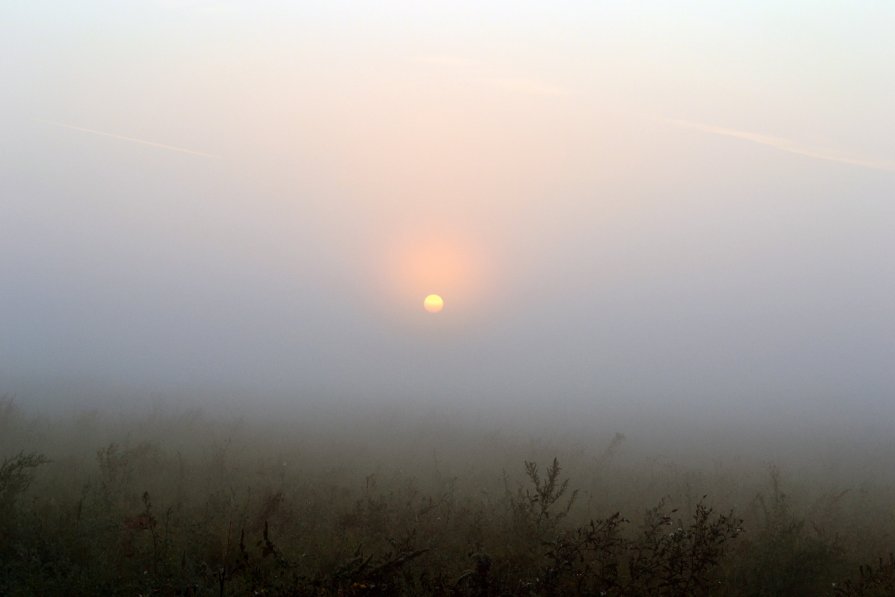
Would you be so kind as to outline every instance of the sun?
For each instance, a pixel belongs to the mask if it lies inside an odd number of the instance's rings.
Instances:
[[[441,312],[444,306],[444,301],[440,295],[436,294],[431,294],[426,296],[423,302],[424,309],[430,313],[437,313]]]

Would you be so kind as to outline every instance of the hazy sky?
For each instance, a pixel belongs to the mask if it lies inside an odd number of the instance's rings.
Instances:
[[[3,0],[0,11],[0,388],[28,402],[50,387],[128,387],[176,394],[202,388],[295,401],[386,400],[524,407],[550,399],[562,409],[673,409],[685,405],[735,414],[752,410],[883,412],[895,391],[895,2],[496,2],[79,1]],[[421,306],[430,291],[445,297],[445,311],[431,316]]]

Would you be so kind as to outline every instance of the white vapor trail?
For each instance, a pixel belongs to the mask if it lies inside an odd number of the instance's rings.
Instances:
[[[736,138],[771,147],[778,150],[820,160],[836,162],[866,168],[890,172],[895,172],[895,162],[874,160],[857,157],[826,149],[807,146],[788,139],[689,121],[673,119],[664,119],[667,124],[711,134]]]
[[[40,122],[55,126],[106,137],[130,142],[187,154],[217,159],[221,156],[200,151],[160,143],[106,132],[72,125],[63,123],[40,119],[34,119]]]

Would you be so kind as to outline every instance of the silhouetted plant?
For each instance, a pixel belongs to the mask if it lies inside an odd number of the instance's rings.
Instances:
[[[835,537],[827,537],[808,526],[805,518],[794,511],[791,498],[783,489],[779,470],[772,466],[769,472],[769,490],[759,494],[756,498],[759,514],[757,527],[746,542],[739,556],[733,581],[752,594],[817,595],[829,590],[833,583],[844,571],[840,548]]]
[[[34,469],[50,462],[43,454],[32,453],[26,454],[20,452],[16,455],[6,459],[0,465],[0,508],[4,511],[12,508],[17,497],[27,489],[33,478]]]
[[[530,532],[538,535],[555,528],[559,521],[567,516],[577,497],[579,491],[573,490],[564,503],[559,504],[569,489],[569,479],[560,480],[561,466],[555,457],[546,470],[546,476],[542,477],[536,463],[524,460],[525,473],[530,483],[530,487],[518,488],[515,494],[506,489],[511,510],[517,529],[521,530],[526,529]]]
[[[706,593],[720,582],[716,572],[728,547],[728,543],[742,532],[741,520],[730,514],[713,515],[713,510],[700,501],[689,524],[674,521],[675,510],[665,511],[662,504],[648,511],[641,532],[631,538],[622,532],[629,521],[617,513],[606,519],[594,521],[547,544],[549,548],[546,554],[549,563],[542,574],[538,589],[544,594],[647,595],[666,595],[673,596],[698,595]]]
[[[855,579],[849,579],[841,583],[835,583],[835,597],[890,597],[895,594],[895,556],[890,553],[887,559],[881,557],[876,565],[860,565],[859,570],[859,576]]]
[[[608,518],[592,521],[587,525],[565,533],[554,540],[544,543],[547,548],[546,556],[548,563],[543,572],[543,587],[548,594],[610,594],[621,589],[620,570],[630,547],[629,541],[622,536],[622,529],[629,521],[617,513]]]
[[[662,504],[647,512],[641,536],[632,547],[633,555],[627,567],[634,592],[659,592],[664,595],[694,595],[704,593],[714,580],[710,574],[718,565],[725,552],[729,541],[739,536],[742,531],[742,521],[731,513],[712,516],[713,510],[700,501],[689,525],[684,525],[682,521],[675,523],[672,516],[677,511],[664,512]]]

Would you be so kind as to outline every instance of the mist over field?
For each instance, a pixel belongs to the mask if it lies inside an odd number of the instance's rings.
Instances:
[[[0,7],[0,594],[872,594],[857,567],[893,552],[895,490],[895,8],[885,3],[7,1]],[[544,564],[540,544],[601,554],[585,524],[620,511],[633,520],[658,503],[700,521],[699,497],[729,517],[711,530],[678,522],[683,535],[719,537],[681,585],[629,554],[642,553],[652,537],[627,539],[615,564]],[[238,525],[263,547],[234,563]],[[569,478],[568,492],[545,502],[542,480]],[[351,568],[354,543],[364,543],[373,564]],[[443,297],[444,310],[426,312],[426,295]],[[895,585],[895,561],[876,570]]]

